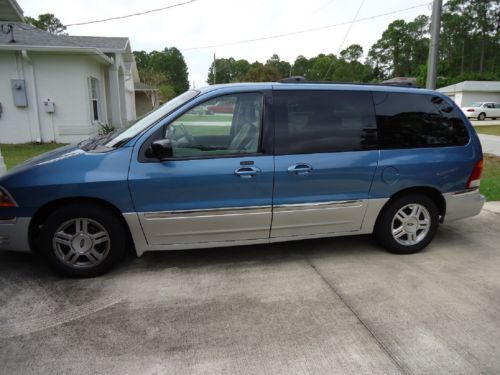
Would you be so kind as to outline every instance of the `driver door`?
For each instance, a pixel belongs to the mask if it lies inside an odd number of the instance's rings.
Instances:
[[[273,156],[262,148],[260,141],[264,130],[264,95],[260,93],[240,93],[216,98],[196,106],[160,130],[160,138],[168,138],[172,146],[173,156],[167,160],[147,159],[132,162],[129,177],[129,184],[136,210],[149,245],[168,246],[263,239],[269,238],[272,212],[271,208],[274,170]],[[224,102],[224,111],[218,113],[216,103]]]

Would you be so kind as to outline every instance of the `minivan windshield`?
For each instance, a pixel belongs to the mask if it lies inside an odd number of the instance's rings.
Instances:
[[[107,148],[116,148],[121,146],[156,122],[192,99],[197,96],[200,92],[196,90],[189,90],[167,102],[157,109],[150,112],[139,118],[127,128],[117,130],[117,131],[85,141],[79,144],[82,149],[91,150],[99,146],[103,146]]]

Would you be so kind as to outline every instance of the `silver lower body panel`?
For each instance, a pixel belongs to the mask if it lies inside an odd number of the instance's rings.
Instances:
[[[123,214],[131,233],[138,257],[148,251],[177,250],[203,248],[223,247],[281,242],[308,239],[350,235],[368,234],[372,232],[379,213],[388,200],[384,198],[359,201],[331,202],[321,204],[276,206],[271,212],[271,207],[247,208],[240,213],[238,208],[221,210],[215,215],[208,210],[192,211],[172,211],[160,213],[127,213]],[[246,220],[251,219],[252,223],[243,231],[236,228],[230,229],[231,224],[238,226],[243,223],[244,215],[249,215]],[[273,225],[279,224],[279,230],[270,235],[270,229],[271,215],[273,215]],[[159,233],[166,234],[171,242],[158,243]],[[149,231],[157,232],[150,236],[145,235],[144,225],[149,226]],[[310,224],[300,221],[307,218]],[[220,231],[222,227],[227,227],[227,231]],[[255,238],[246,237],[249,233]],[[276,224],[276,215],[280,217]],[[287,215],[291,221],[287,224]],[[182,229],[180,233],[175,232]]]
[[[447,222],[474,216],[480,213],[485,201],[485,197],[479,193],[479,189],[476,189],[471,191],[456,192],[443,194],[446,202],[446,212],[444,222]]]
[[[0,251],[5,250],[23,252],[30,252],[29,238],[28,235],[31,218],[27,217],[23,217],[10,220],[0,220]]]

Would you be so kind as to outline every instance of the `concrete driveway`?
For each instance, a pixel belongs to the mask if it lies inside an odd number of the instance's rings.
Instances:
[[[500,136],[491,135],[485,134],[478,134],[482,147],[483,153],[487,153],[497,155],[495,156],[500,156]]]
[[[0,373],[143,374],[209,373],[224,374],[290,374],[295,373],[354,374],[496,374],[500,371],[500,217],[490,205],[478,217],[441,226],[434,243],[423,253],[407,256],[391,255],[376,247],[369,236],[305,241],[285,244],[180,252],[149,253],[138,259],[129,259],[106,277],[87,280],[66,280],[55,277],[30,255],[0,253]]]

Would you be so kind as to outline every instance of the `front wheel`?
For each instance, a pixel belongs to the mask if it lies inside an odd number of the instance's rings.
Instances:
[[[435,204],[432,199],[422,194],[409,194],[395,199],[389,202],[388,206],[384,208],[377,222],[374,233],[376,238],[381,245],[391,252],[399,254],[411,254],[422,250],[431,242],[434,237],[437,230],[439,215]]]
[[[115,213],[105,207],[92,204],[71,204],[58,209],[48,217],[41,229],[39,249],[52,268],[60,274],[70,277],[92,277],[100,275],[106,272],[117,262],[121,259],[127,246],[127,235],[120,220]]]

